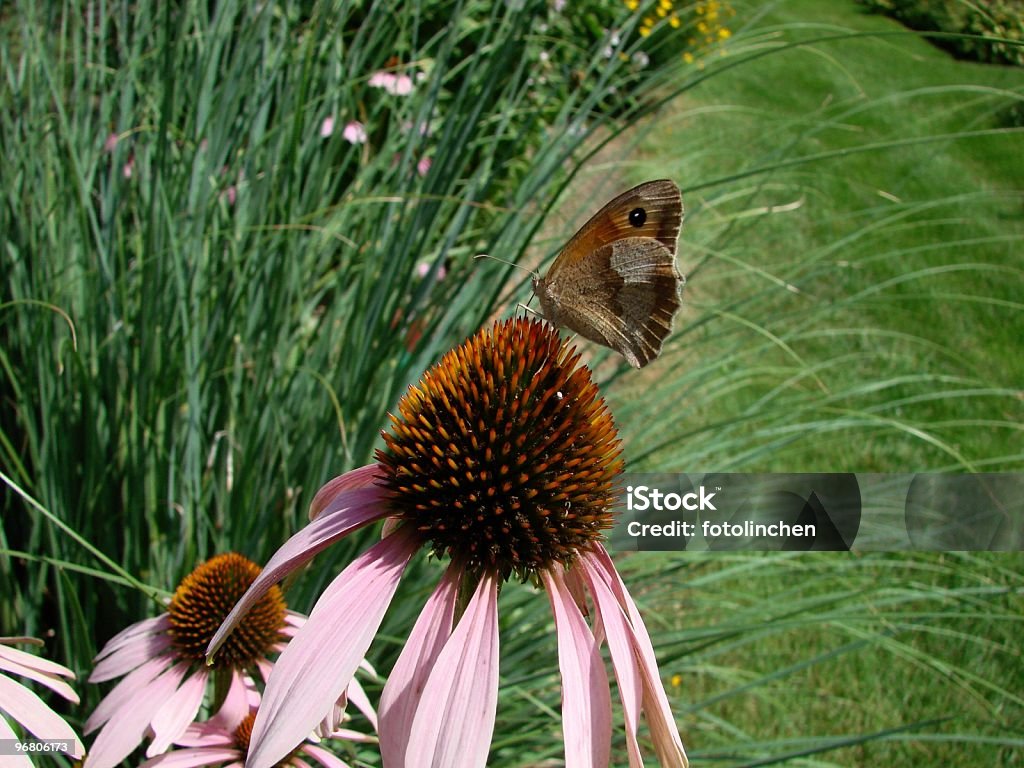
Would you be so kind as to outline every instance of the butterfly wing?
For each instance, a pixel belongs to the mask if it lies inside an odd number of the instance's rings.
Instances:
[[[569,242],[557,257],[546,277],[536,280],[534,285],[544,316],[556,326],[565,326],[591,340],[617,350],[634,367],[641,368],[659,355],[664,339],[671,330],[673,317],[680,304],[679,294],[684,281],[675,264],[676,243],[683,216],[681,193],[673,181],[660,180],[642,184],[618,196],[601,209]]]
[[[634,237],[652,238],[667,247],[674,255],[684,213],[680,190],[673,181],[665,179],[643,183],[621,194],[608,203],[583,226],[565,246],[556,258],[545,279],[549,281],[558,279],[558,274],[577,265],[598,249],[623,238]],[[636,225],[637,217],[630,218],[635,211],[643,211],[643,222]]]
[[[538,293],[544,315],[557,326],[565,326],[591,340],[616,350],[635,368],[643,367],[660,354],[663,342],[671,330],[674,315],[680,305],[679,292],[685,280],[676,269],[673,252],[653,238],[626,238],[605,246],[592,254],[582,265],[587,274],[584,279],[544,285]]]

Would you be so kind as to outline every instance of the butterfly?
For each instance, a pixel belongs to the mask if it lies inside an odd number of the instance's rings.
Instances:
[[[617,351],[634,367],[641,368],[659,356],[680,304],[680,294],[685,280],[675,264],[677,241],[684,214],[680,190],[672,180],[657,180],[644,183],[617,196],[592,217],[565,245],[544,277],[534,277],[533,286],[545,318],[557,327],[564,326],[588,339]]]

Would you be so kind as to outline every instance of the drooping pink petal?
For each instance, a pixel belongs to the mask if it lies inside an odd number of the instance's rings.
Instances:
[[[627,619],[607,584],[587,554],[579,559],[594,601],[596,616],[604,626],[620,695],[623,705],[627,742],[627,751],[631,768],[643,768],[643,761],[637,737],[643,693],[643,686],[640,680],[638,664],[633,648],[632,635]]]
[[[332,479],[319,489],[310,505],[309,514],[309,519],[313,520],[328,509],[329,505],[337,498],[339,494],[345,491],[371,487],[378,478],[382,476],[379,464],[374,463],[350,471]]]
[[[143,636],[162,633],[171,628],[169,614],[161,613],[160,615],[132,624],[110,639],[96,657],[95,661],[97,662],[117,652],[126,646],[133,643]]]
[[[499,649],[497,606],[498,579],[489,573],[483,576],[466,610],[438,657],[425,686],[420,706],[413,721],[403,768],[481,768],[485,766],[493,733],[497,705]]]
[[[109,654],[99,660],[89,677],[89,682],[96,683],[107,681],[127,674],[146,661],[160,655],[170,647],[172,641],[170,636],[165,633],[156,634],[148,633],[137,637],[129,642],[125,642],[115,653]]]
[[[348,764],[329,751],[321,747],[315,745],[307,744],[302,748],[302,752],[312,757],[326,768],[348,768]]]
[[[32,761],[25,755],[20,755],[16,754],[5,757],[4,768],[33,768]],[[0,714],[0,739],[7,739],[14,740],[19,737],[8,724],[4,717]]]
[[[628,619],[628,623],[643,685],[643,708],[651,733],[653,744],[661,765],[670,768],[687,768],[688,761],[661,679],[653,647],[642,618],[606,550],[599,543],[591,546],[591,561],[596,567],[594,572],[604,578]]]
[[[236,747],[211,747],[193,748],[171,751],[145,761],[140,768],[197,768],[201,766],[220,764],[240,757],[240,750]]]
[[[611,707],[609,683],[598,644],[590,630],[573,594],[566,585],[560,569],[552,568],[540,571],[540,576],[550,599],[555,621],[562,692],[562,716],[566,767],[571,768],[603,768],[609,765],[611,732]]]
[[[403,765],[413,720],[420,703],[428,677],[452,630],[459,583],[463,571],[453,564],[447,570],[421,612],[386,683],[379,702],[379,707],[382,760],[389,765]]]
[[[360,527],[387,515],[387,508],[382,502],[383,489],[376,486],[346,491],[330,502],[330,509],[326,509],[307,525],[295,534],[278,550],[256,578],[217,631],[207,650],[208,658],[212,656],[249,610],[271,587],[290,573],[302,566],[330,544]]]
[[[273,670],[254,724],[247,768],[269,768],[287,754],[309,734],[344,692],[378,629],[404,569],[419,543],[414,534],[399,532],[364,552],[333,580],[317,602],[305,625],[280,656]]]
[[[239,671],[233,671],[227,692],[219,709],[215,715],[209,719],[209,723],[228,732],[233,731],[249,713],[253,705],[250,700],[250,692],[254,690],[254,683]]]
[[[145,695],[134,699],[129,706],[124,706],[117,710],[115,719],[100,731],[87,755],[83,768],[114,768],[139,745],[154,715],[173,693],[188,670],[188,664],[180,663],[166,671],[146,687]]]
[[[81,744],[72,728],[37,695],[14,680],[4,675],[0,675],[0,711],[6,712],[10,716],[38,739],[64,739],[73,740],[76,745],[75,757],[81,757]]]
[[[179,688],[157,711],[151,722],[154,737],[146,752],[148,758],[165,752],[175,740],[184,733],[185,729],[196,717],[204,698],[208,676],[207,670],[197,670],[186,676]]]
[[[320,131],[320,136],[325,138],[331,136],[334,130],[335,120],[334,116],[326,116],[321,124]]]
[[[378,717],[368,696],[357,678],[353,677],[346,691],[348,700],[366,717],[371,724],[374,730],[378,730]]]
[[[124,677],[106,696],[88,718],[83,729],[86,735],[100,727],[124,706],[131,707],[135,698],[141,695],[151,682],[170,666],[173,660],[163,657],[158,657],[143,664]]]
[[[220,747],[235,745],[232,730],[228,731],[209,720],[190,724],[175,742],[176,746],[191,748]]]
[[[79,703],[79,698],[71,686],[57,675],[75,677],[71,670],[49,661],[17,650],[0,645],[0,669],[35,681],[47,687],[73,703]],[[30,664],[20,663],[22,658],[26,659]],[[48,670],[59,670],[54,672]]]

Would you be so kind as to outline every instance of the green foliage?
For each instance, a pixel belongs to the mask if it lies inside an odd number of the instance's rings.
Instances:
[[[753,10],[728,23],[738,49],[723,58],[694,21],[716,3],[677,5],[678,29],[663,3],[507,3],[225,3],[22,3],[2,16],[0,267],[0,471],[0,634],[50,635],[47,654],[85,675],[105,638],[157,610],[154,604],[203,558],[232,549],[261,562],[304,522],[308,502],[324,480],[371,459],[389,407],[442,352],[527,296],[520,273],[472,257],[481,251],[533,266],[624,183],[623,173],[679,179],[688,209],[679,259],[690,280],[676,331],[658,366],[636,373],[587,344],[636,469],[1020,469],[1020,407],[1020,198],[1016,132],[989,130],[995,111],[1021,99],[1006,82],[948,83],[910,35],[870,41],[834,25],[795,41],[788,27],[750,28]],[[815,758],[817,764],[899,763],[884,747],[902,740],[904,760],[942,740],[964,750],[1019,746],[1019,673],[1011,635],[1021,616],[1019,563],[891,557],[677,559],[630,557],[625,578],[647,614],[693,756],[723,765]],[[508,584],[502,595],[502,692],[492,765],[530,765],[561,757],[558,679],[548,606],[528,585]],[[414,560],[370,655],[386,673],[438,575],[437,563]],[[289,605],[302,611],[376,530],[325,550],[288,591]],[[802,691],[828,690],[833,711],[800,720],[786,698],[789,679]],[[940,706],[957,710],[961,691],[977,705],[977,719],[940,732],[920,725]],[[623,130],[685,90],[688,98],[650,135]],[[80,680],[79,725],[102,692]],[[891,84],[915,57],[925,57],[922,79]],[[895,658],[906,664],[898,696],[886,674]],[[609,142],[614,163],[580,165]],[[841,45],[865,46],[854,62],[839,59]],[[573,175],[591,183],[562,194]],[[904,687],[914,713],[901,719]],[[705,69],[680,67],[689,52]]]
[[[1020,0],[993,0],[983,3],[966,0],[941,0],[937,2],[926,0],[858,0],[872,10],[892,16],[914,29],[929,32],[954,33],[955,37],[934,37],[936,43],[954,52],[957,56],[993,63],[1024,65],[1024,2]]]
[[[647,110],[664,69],[636,70],[602,52],[605,39],[552,40],[537,34],[538,18],[565,23],[545,2],[518,3],[169,3],[136,8],[129,4],[25,4],[4,18],[3,174],[0,387],[0,465],[8,478],[130,574],[168,590],[202,558],[233,548],[261,562],[300,524],[311,496],[330,477],[370,460],[389,407],[440,353],[478,328],[497,311],[508,267],[473,260],[481,251],[516,261],[595,130],[612,131]],[[105,587],[54,591],[52,567],[3,558],[2,624],[23,634],[71,624],[78,610],[95,619],[100,635],[63,641],[73,665],[83,669],[105,636],[147,610],[147,597]],[[4,498],[0,546],[65,563],[96,563],[9,489]],[[581,76],[586,88],[549,88],[533,79],[542,50],[554,47]],[[631,85],[613,117],[599,106],[622,80]]]

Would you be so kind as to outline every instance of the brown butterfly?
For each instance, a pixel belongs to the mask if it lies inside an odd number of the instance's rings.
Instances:
[[[565,326],[588,339],[616,350],[635,368],[643,367],[660,354],[663,341],[671,330],[674,315],[680,305],[680,292],[685,281],[675,264],[677,238],[683,219],[683,204],[678,186],[670,180],[657,180],[644,183],[620,195],[607,204],[578,231],[558,255],[546,276],[534,278],[533,285],[544,316],[555,326]]]

